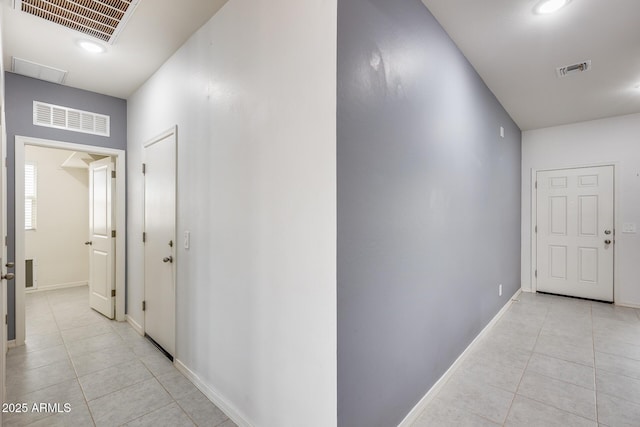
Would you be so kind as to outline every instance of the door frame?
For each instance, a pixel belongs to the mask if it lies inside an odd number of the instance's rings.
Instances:
[[[177,271],[178,267],[178,251],[179,247],[177,242],[178,228],[178,129],[177,125],[176,125],[155,136],[146,141],[142,145],[142,162],[146,163],[146,148],[172,135],[175,141],[175,176],[174,207],[175,211],[174,216],[174,239],[175,245],[173,267],[173,280],[174,286],[173,301],[174,313],[173,324],[174,346],[172,358],[175,365],[177,358],[177,303],[178,281]],[[146,232],[146,178],[143,174],[143,198],[142,221],[142,231]],[[146,272],[143,267],[142,296],[142,300],[146,302]],[[146,312],[142,311],[142,334],[146,336]],[[146,247],[143,242],[143,263],[144,265],[146,254]]]
[[[115,259],[116,313],[115,320],[120,321],[125,321],[125,272],[126,254],[126,154],[124,150],[53,140],[28,137],[15,135],[15,274],[15,346],[24,345],[26,334],[25,303],[25,241],[24,218],[24,169],[18,166],[25,162],[25,145],[91,153],[112,156],[115,162],[116,180],[116,195],[115,199],[116,207],[115,222],[117,231],[115,239],[116,253]]]
[[[537,173],[539,172],[570,169],[575,169],[608,166],[613,167],[613,175],[614,221],[614,241],[618,231],[619,193],[619,187],[617,184],[619,182],[619,162],[615,161],[574,165],[569,165],[553,167],[535,168],[531,168],[530,183],[531,208],[530,217],[530,273],[531,293],[537,293],[537,279],[535,275],[537,268],[537,234],[535,230],[537,223],[537,191],[536,187]],[[613,260],[613,303],[616,304],[617,299],[617,293],[616,280],[618,269],[618,263],[616,255],[616,246],[614,243],[613,248],[614,253]]]

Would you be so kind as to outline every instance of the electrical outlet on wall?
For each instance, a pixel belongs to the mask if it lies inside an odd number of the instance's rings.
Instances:
[[[498,295],[501,296],[502,296],[503,291],[502,288],[502,284],[499,284],[498,289]]]

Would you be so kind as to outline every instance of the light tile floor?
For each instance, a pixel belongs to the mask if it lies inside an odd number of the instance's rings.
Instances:
[[[231,427],[235,425],[188,380],[149,342],[138,334],[126,323],[111,321],[90,309],[88,302],[88,290],[86,286],[76,288],[28,294],[26,298],[27,324],[26,346],[10,349],[7,358],[7,402],[26,402],[31,410],[33,403],[65,403],[71,404],[71,413],[36,412],[3,414],[3,426],[44,426],[48,427],[67,426],[79,427],[88,426],[204,426]]]
[[[540,427],[601,426],[640,426],[640,310],[576,299],[539,294],[522,293],[493,329],[477,345],[430,403],[414,426],[418,427],[461,426],[477,427],[514,426]]]

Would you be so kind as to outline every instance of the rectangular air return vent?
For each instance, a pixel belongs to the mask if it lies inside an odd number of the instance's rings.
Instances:
[[[59,84],[63,84],[67,75],[67,71],[58,69],[19,58],[15,57],[12,57],[12,71],[18,74]]]
[[[33,101],[33,124],[35,125],[48,127],[109,137],[110,135],[110,116],[44,103],[37,101]]]
[[[558,77],[564,77],[573,74],[585,72],[591,69],[591,59],[583,62],[575,64],[565,66],[556,68],[556,72]]]
[[[14,8],[77,31],[107,42],[113,44],[140,0],[14,0]]]

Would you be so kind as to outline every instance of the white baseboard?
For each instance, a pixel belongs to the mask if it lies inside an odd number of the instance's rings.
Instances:
[[[16,347],[16,343],[15,339],[13,340],[8,340],[7,343],[7,348],[14,348]]]
[[[73,282],[61,284],[52,285],[44,286],[40,286],[34,289],[26,289],[24,293],[35,293],[54,290],[85,286],[89,285],[87,281],[81,281],[79,282]]]
[[[478,343],[496,324],[499,320],[509,308],[513,302],[521,293],[523,289],[519,289],[508,301],[480,333],[476,337],[435,384],[431,388],[426,394],[407,415],[397,427],[409,427],[418,420],[420,416],[430,402],[438,393]]]
[[[240,427],[251,427],[253,426],[241,412],[237,408],[222,397],[220,393],[208,386],[193,372],[180,361],[178,359],[174,359],[174,366],[187,378],[212,402],[230,418],[234,423]]]
[[[640,309],[640,305],[639,305],[635,303],[617,302],[613,303],[617,306],[632,308],[636,309]]]
[[[131,317],[129,315],[125,315],[126,320],[136,332],[143,336],[144,336],[144,330],[142,326],[138,323]]]

